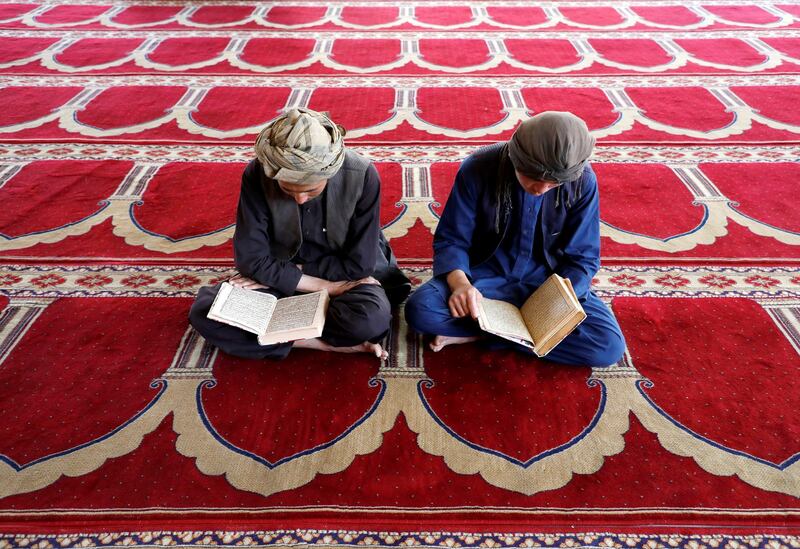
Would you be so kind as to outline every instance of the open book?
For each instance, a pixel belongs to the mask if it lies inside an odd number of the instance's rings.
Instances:
[[[532,349],[537,356],[543,357],[587,317],[576,296],[569,280],[553,274],[531,295],[520,309],[507,302],[485,298],[481,299],[480,308],[479,325],[483,330]]]
[[[302,339],[319,337],[323,330],[329,299],[327,290],[279,299],[269,294],[235,287],[225,281],[217,295],[207,316],[208,318],[234,326],[258,335],[259,344],[268,345]]]

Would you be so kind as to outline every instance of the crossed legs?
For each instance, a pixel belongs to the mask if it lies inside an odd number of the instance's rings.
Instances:
[[[621,359],[625,349],[624,337],[612,312],[597,296],[590,292],[581,302],[588,317],[580,325],[547,355],[546,359],[554,362],[577,365],[588,365],[592,367],[604,367],[612,365]],[[423,285],[412,294],[405,306],[406,320],[410,327],[421,333],[434,336],[431,347],[435,352],[449,344],[456,344],[481,339],[486,335],[471,318],[454,318],[448,309],[449,288],[443,279],[434,278]],[[504,339],[492,337],[492,344],[501,347],[513,348],[528,353],[532,351]]]
[[[281,359],[287,356],[292,347],[307,348],[340,352],[370,352],[383,359],[385,352],[379,343],[388,333],[391,320],[391,308],[382,286],[362,284],[339,296],[331,298],[321,338],[266,346],[259,345],[255,335],[245,331],[207,318],[207,314],[221,285],[201,288],[189,314],[190,323],[205,339],[229,354],[246,358],[264,358]],[[280,298],[285,296],[271,289],[260,290]]]

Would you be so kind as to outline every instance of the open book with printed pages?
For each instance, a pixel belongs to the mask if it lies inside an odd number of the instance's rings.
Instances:
[[[507,302],[483,298],[480,303],[479,324],[482,330],[530,348],[539,357],[545,356],[587,317],[581,306],[569,280],[553,274],[531,295],[520,309]]]
[[[260,345],[268,345],[303,339],[315,338],[322,335],[329,299],[327,290],[279,299],[270,294],[236,287],[226,282],[222,286],[213,303],[207,317],[256,334]]]

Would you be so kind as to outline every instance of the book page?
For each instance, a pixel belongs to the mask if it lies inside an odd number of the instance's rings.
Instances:
[[[284,298],[279,300],[276,307],[266,332],[269,334],[278,332],[301,329],[310,327],[314,325],[318,310],[323,304],[323,292],[317,292],[313,293],[305,294]]]
[[[582,310],[581,306],[569,292],[562,278],[554,274],[549,277],[532,295],[521,308],[522,317],[532,336],[534,341],[538,347],[561,328],[578,311]]]
[[[532,345],[533,341],[524,322],[519,310],[513,305],[503,301],[483,298],[480,305],[481,311],[479,318],[479,323],[481,328],[486,331],[524,345],[528,342],[528,346]]]
[[[226,282],[222,284],[221,288],[208,314],[209,318],[258,334],[263,334],[266,330],[278,299],[270,294],[235,287]]]

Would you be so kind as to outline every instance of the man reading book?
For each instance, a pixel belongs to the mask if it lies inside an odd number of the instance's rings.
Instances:
[[[403,300],[410,288],[381,232],[379,222],[380,186],[379,175],[370,161],[345,148],[343,141],[344,131],[325,114],[306,109],[292,109],[275,119],[258,136],[255,146],[256,159],[249,163],[243,174],[233,243],[236,266],[240,274],[229,281],[233,286],[270,293],[278,298],[327,289],[330,299],[321,337],[271,345],[259,345],[256,334],[206,318],[221,285],[201,288],[190,312],[190,322],[203,337],[229,354],[250,358],[285,358],[292,346],[340,352],[367,352],[383,358],[386,353],[379,343],[388,332],[391,318],[390,303]]]
[[[596,177],[588,162],[595,142],[584,122],[573,114],[562,112],[543,112],[521,123],[509,141],[481,148],[468,157],[461,165],[434,236],[434,277],[411,296],[405,308],[408,324],[419,332],[434,336],[431,347],[435,352],[450,344],[463,343],[485,337],[477,321],[483,297],[508,302],[519,308],[553,272],[568,279],[586,315],[585,320],[548,353],[546,358],[555,362],[603,367],[614,364],[621,358],[625,348],[624,338],[613,314],[590,289],[591,282],[599,267],[599,199]],[[494,343],[528,352],[533,351],[504,339],[495,339]]]

